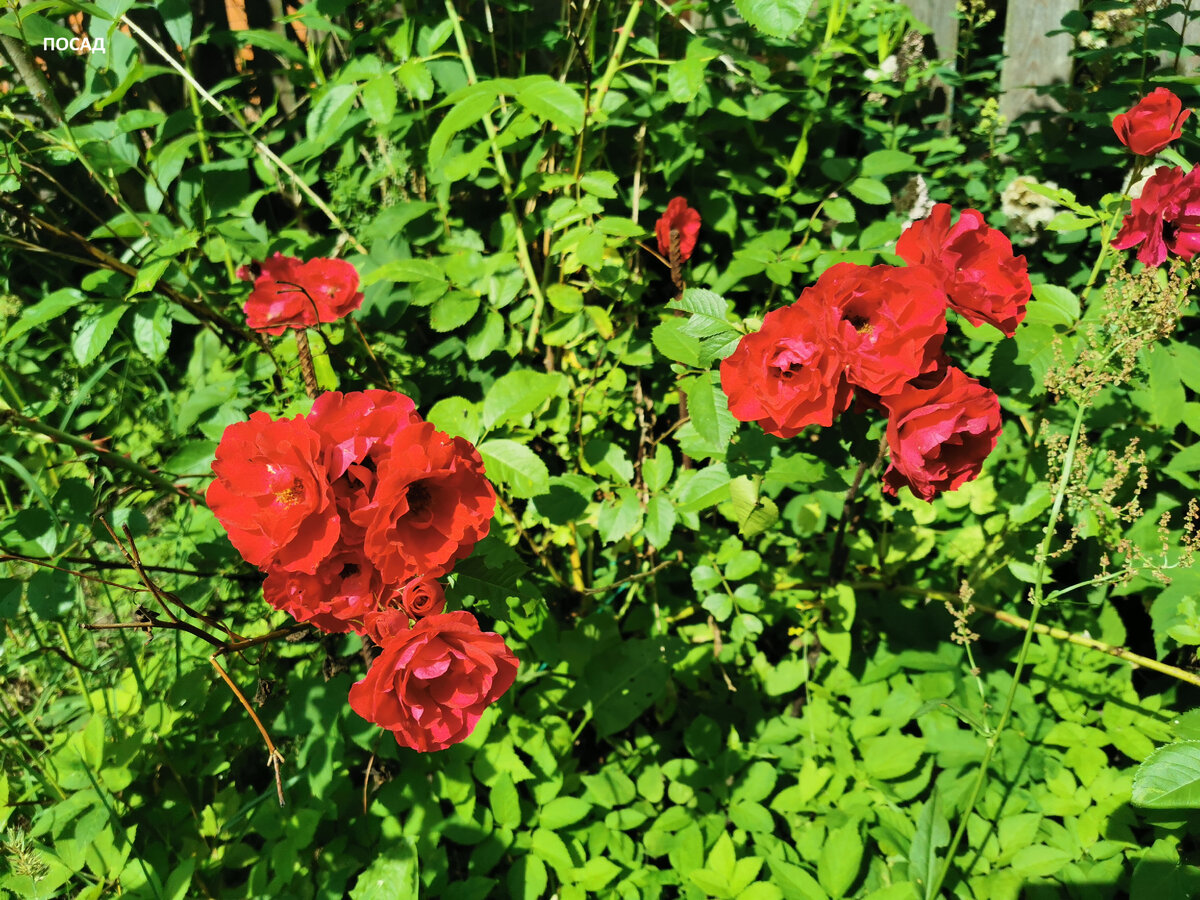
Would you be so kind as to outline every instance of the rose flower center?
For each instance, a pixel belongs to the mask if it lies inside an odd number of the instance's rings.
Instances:
[[[775,376],[789,381],[805,366],[811,364],[818,354],[819,349],[816,345],[797,338],[781,341],[777,346],[777,352],[768,364],[768,371]]]

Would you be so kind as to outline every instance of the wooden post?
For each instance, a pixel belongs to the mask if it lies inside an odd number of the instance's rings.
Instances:
[[[1070,81],[1072,70],[1071,51],[1073,44],[1070,34],[1048,36],[1048,32],[1061,30],[1063,16],[1079,7],[1079,0],[1009,0],[1006,14],[1004,47],[1005,59],[1001,76],[1000,112],[1011,125],[1022,113],[1037,108],[1059,109],[1050,98],[1038,95],[1035,87]]]
[[[959,22],[956,10],[957,0],[908,0],[907,4],[915,20],[931,28],[933,35],[933,46],[926,46],[925,57],[932,59],[947,60],[951,68],[956,68]],[[935,83],[944,90],[946,102],[943,124],[944,129],[949,130],[954,96],[953,89],[938,79]]]

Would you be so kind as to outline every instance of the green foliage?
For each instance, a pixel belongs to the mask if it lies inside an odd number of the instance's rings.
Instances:
[[[908,9],[885,0],[742,0],[673,13],[660,3],[524,4],[304,4],[276,23],[248,4],[251,28],[232,30],[222,8],[172,3],[29,3],[0,13],[6,54],[34,47],[0,94],[0,613],[6,624],[0,703],[0,894],[22,897],[586,897],[919,900],[1037,896],[1188,897],[1200,890],[1194,847],[1200,739],[1192,688],[1093,648],[1125,646],[1169,673],[1189,669],[1200,634],[1193,498],[1200,483],[1200,346],[1184,274],[1127,272],[1098,252],[1128,202],[1113,191],[1128,160],[1110,128],[1171,44],[1163,9],[1130,20],[1129,41],[1088,48],[1091,8],[1063,22],[1078,38],[1075,82],[1054,89],[1065,112],[1029,134],[995,117],[1000,35],[972,4],[954,68],[920,57]],[[393,385],[441,430],[474,442],[502,501],[488,536],[446,581],[447,598],[504,635],[522,662],[517,683],[464,743],[434,755],[413,754],[351,712],[345,697],[365,666],[358,638],[305,631],[222,658],[283,757],[279,789],[258,728],[206,659],[214,648],[194,632],[146,625],[162,608],[113,538],[135,544],[146,580],[197,612],[196,627],[259,637],[284,624],[201,500],[223,429],[261,409],[276,417],[306,413],[295,335],[265,339],[245,329],[238,268],[275,254],[348,258],[362,274],[362,311],[309,334],[319,385],[345,391]],[[956,318],[946,349],[1000,394],[1006,428],[981,477],[930,502],[881,494],[880,418],[862,414],[783,442],[731,415],[718,370],[739,340],[836,262],[887,263],[920,197],[979,210],[1027,256],[1035,294],[1014,340]],[[654,224],[672,196],[685,196],[704,220],[696,250],[675,276],[658,253]],[[107,49],[82,55],[40,49],[80,27]],[[1054,633],[1021,638],[1030,595]],[[1029,179],[1023,214],[1004,211],[1017,175]],[[1054,207],[1037,220],[1031,196]]]

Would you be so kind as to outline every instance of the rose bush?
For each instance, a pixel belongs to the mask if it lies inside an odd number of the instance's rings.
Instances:
[[[1180,167],[1157,167],[1145,184],[1139,197],[1132,201],[1132,211],[1125,216],[1121,229],[1111,242],[1115,249],[1138,247],[1137,259],[1148,266],[1160,266],[1170,253],[1184,260],[1192,259],[1200,249],[1200,170],[1194,169],[1185,174]]]

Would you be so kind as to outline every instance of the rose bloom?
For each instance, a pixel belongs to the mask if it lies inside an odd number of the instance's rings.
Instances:
[[[216,478],[208,488],[206,499],[215,516],[225,528],[233,545],[249,563],[263,568],[274,566],[286,571],[313,574],[338,541],[341,525],[322,459],[320,438],[302,417],[274,421],[266,412],[256,411],[247,422],[231,424],[222,434],[212,466]]]
[[[411,630],[392,632],[364,678],[350,688],[349,703],[358,715],[392,732],[399,744],[423,752],[444,749],[465,739],[471,733],[486,707],[504,695],[516,677],[518,661],[499,634],[481,631],[472,614],[463,611],[420,618]]]
[[[833,306],[820,303],[806,291],[794,304],[766,313],[759,331],[742,337],[733,353],[722,361],[720,368],[721,385],[728,398],[729,411],[740,421],[757,422],[765,432],[784,438],[793,437],[810,424],[829,426],[850,404],[852,390],[845,376],[846,362],[835,340],[841,319]]]
[[[906,484],[915,496],[930,502],[940,492],[953,490],[978,476],[984,461],[994,448],[1002,426],[998,398],[993,392],[957,368],[949,367],[942,372],[925,376],[885,400],[889,413],[886,435],[890,453],[890,464],[884,475],[883,491],[894,496]]]
[[[907,381],[922,373],[937,368],[946,327],[945,313],[947,298],[935,274],[924,268],[902,268],[886,265],[871,267],[849,263],[839,263],[825,271],[814,285],[803,292],[800,298],[814,305],[835,307],[840,319],[837,335],[847,367],[847,378],[851,384],[882,396],[895,392]]]
[[[1181,168],[1161,166],[1146,182],[1139,197],[1132,202],[1131,212],[1126,215],[1121,229],[1110,245],[1115,249],[1126,249],[1140,245],[1136,258],[1147,266],[1156,267],[1162,264],[1170,253],[1189,261],[1200,249],[1200,167],[1184,174]]]
[[[669,201],[665,214],[656,222],[655,229],[660,253],[670,260],[671,230],[677,231],[679,236],[679,261],[685,261],[691,256],[696,245],[701,224],[701,218],[698,211],[688,207],[685,197],[676,197]]]
[[[483,463],[474,447],[462,437],[451,438],[423,420],[409,425],[394,434],[388,453],[378,463],[375,471],[362,473],[371,476],[370,501],[357,506],[350,514],[352,521],[365,530],[365,551],[389,585],[417,578],[435,578],[450,571],[456,561],[468,555],[476,543],[488,533],[497,497],[485,474]]]
[[[280,335],[287,329],[299,329],[336,321],[359,308],[364,296],[358,291],[359,277],[356,269],[345,260],[318,258],[305,262],[277,253],[261,263],[261,272],[254,281],[254,288],[244,304],[248,326],[273,335]],[[251,277],[248,267],[238,269],[238,276],[247,280]]]
[[[1138,155],[1151,156],[1182,135],[1182,124],[1191,114],[1191,110],[1183,110],[1182,101],[1168,89],[1160,87],[1144,98],[1126,113],[1118,114],[1113,121],[1113,128],[1120,141]]]
[[[443,588],[439,582],[433,579],[421,579],[412,582],[405,586],[401,594],[400,601],[401,608],[413,619],[443,613],[446,601]]]
[[[948,297],[950,307],[977,326],[987,321],[1011,338],[1023,318],[1032,292],[1024,256],[1014,256],[1011,242],[1003,233],[987,226],[981,213],[972,209],[963,210],[957,223],[951,226],[952,211],[949,204],[938,203],[927,218],[910,226],[897,241],[896,252],[911,266],[925,266],[935,273]]]
[[[286,612],[298,621],[310,623],[324,631],[332,633],[356,632],[367,633],[365,619],[377,609],[384,590],[382,579],[378,571],[363,555],[361,548],[341,545],[324,559],[313,574],[288,572],[277,567],[269,569],[263,585],[264,600],[273,608]]]
[[[421,421],[410,398],[398,392],[373,389],[359,392],[326,392],[317,397],[307,418],[310,424],[322,439],[325,450],[324,461],[332,479],[340,478],[352,466],[370,459],[373,466],[386,454],[394,437],[411,424]]]

